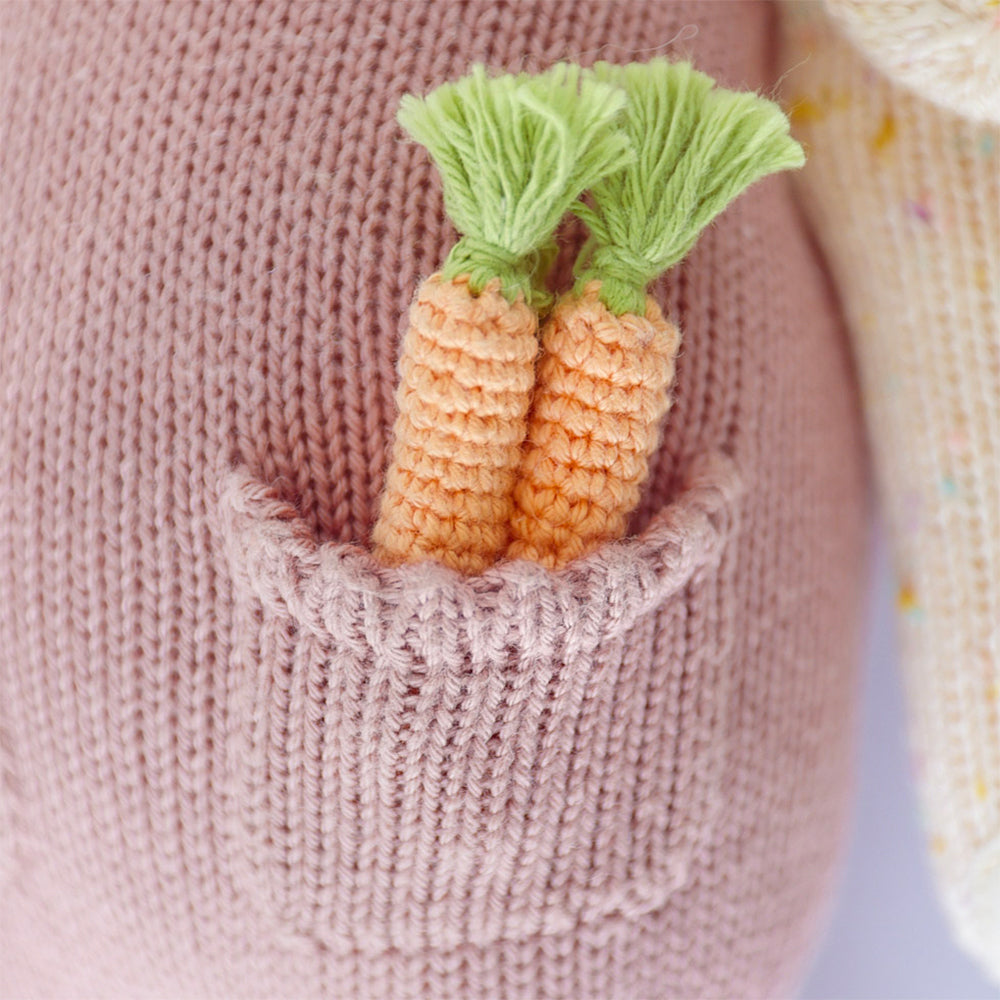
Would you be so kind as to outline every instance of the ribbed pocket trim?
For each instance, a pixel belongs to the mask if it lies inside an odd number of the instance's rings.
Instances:
[[[686,587],[694,575],[715,564],[732,529],[735,502],[743,490],[734,461],[722,452],[711,452],[692,461],[676,500],[658,513],[640,535],[612,542],[555,572],[523,560],[502,562],[482,573],[468,578],[433,562],[395,567],[380,566],[368,550],[356,544],[320,543],[295,509],[274,486],[263,483],[244,468],[233,469],[220,483],[219,504],[223,534],[235,579],[274,614],[287,615],[321,639],[334,639],[360,647],[379,641],[378,628],[359,636],[355,624],[405,620],[408,637],[433,647],[441,638],[441,620],[476,622],[468,639],[486,652],[495,639],[494,629],[528,631],[525,637],[542,643],[557,630],[560,642],[582,652],[603,640],[621,635],[654,606]],[[541,595],[553,614],[524,617],[518,605],[532,605]],[[482,619],[485,608],[497,611],[491,622]]]
[[[692,855],[710,835],[723,793],[717,778],[725,746],[730,635],[724,554],[738,522],[740,478],[730,458],[713,453],[690,466],[677,496],[640,534],[607,545],[556,572],[525,561],[509,561],[471,578],[432,563],[382,568],[362,546],[321,541],[274,484],[262,484],[244,469],[227,474],[219,493],[222,531],[237,591],[233,657],[230,667],[228,835],[234,876],[283,941],[343,953],[406,953],[559,935],[617,914],[632,920],[659,908],[687,879]]]

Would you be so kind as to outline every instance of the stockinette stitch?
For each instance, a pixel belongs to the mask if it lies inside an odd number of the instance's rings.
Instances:
[[[888,524],[897,578],[897,602],[914,776],[919,793],[926,846],[956,939],[1000,983],[1000,484],[1000,227],[1000,132],[995,121],[982,121],[984,107],[1000,94],[969,53],[954,45],[955,28],[942,33],[937,18],[941,4],[868,4],[864,10],[884,28],[874,53],[871,32],[863,52],[848,41],[818,5],[791,5],[786,11],[787,88],[799,134],[811,149],[810,164],[800,177],[805,201],[827,253],[850,320],[881,496]],[[956,33],[1000,45],[996,13],[958,3],[947,17],[966,22]],[[919,71],[924,44],[934,35],[951,56]],[[908,73],[895,67],[901,50],[913,55]],[[849,3],[833,4],[838,19]],[[893,73],[886,78],[868,59]]]
[[[672,415],[626,538],[558,572],[526,564],[470,582],[443,566],[379,567],[368,547],[389,460],[398,350],[415,288],[439,267],[455,240],[427,154],[401,139],[394,115],[403,93],[425,93],[473,63],[531,73],[586,52],[627,60],[697,30],[685,56],[730,85],[771,87],[771,15],[764,5],[572,2],[267,3],[0,4],[0,186],[0,399],[0,995],[41,997],[554,998],[760,997],[790,993],[813,946],[843,842],[850,777],[865,496],[860,429],[836,310],[818,258],[781,178],[758,184],[709,230],[683,266],[651,290],[685,333]]]

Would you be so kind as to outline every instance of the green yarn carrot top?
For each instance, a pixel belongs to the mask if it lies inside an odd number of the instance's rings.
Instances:
[[[769,173],[802,167],[805,156],[799,144],[789,136],[789,121],[778,105],[753,93],[726,90],[687,63],[673,63],[660,59],[647,63],[622,66],[600,63],[594,67],[595,78],[625,90],[628,100],[626,126],[636,157],[626,168],[609,174],[591,188],[593,206],[579,202],[572,211],[586,223],[592,237],[577,263],[578,293],[592,280],[602,281],[601,300],[617,314],[644,312],[646,286],[689,253],[704,229],[745,189]]]
[[[591,72],[563,64],[541,75],[490,76],[482,68],[421,98],[404,97],[398,117],[405,130],[426,148],[440,171],[446,211],[461,235],[438,274],[427,279],[417,294],[402,351],[394,450],[374,536],[376,556],[390,564],[433,558],[464,572],[479,572],[500,557],[527,558],[555,568],[622,533],[636,504],[669,399],[680,335],[647,294],[647,285],[688,253],[705,227],[741,192],[766,174],[802,165],[803,151],[789,136],[787,118],[775,104],[753,94],[725,90],[689,65],[660,59],[621,67],[600,62]],[[550,305],[543,283],[558,224],[572,210],[591,230],[575,267],[575,290],[559,301],[545,322],[537,371],[539,313]]]
[[[680,336],[646,292],[648,284],[689,252],[706,226],[747,187],[769,173],[801,166],[805,158],[799,145],[789,136],[788,119],[777,105],[754,94],[724,90],[688,64],[661,60],[623,66],[600,63],[593,70],[596,80],[623,89],[627,96],[625,127],[636,157],[592,186],[590,204],[579,202],[572,211],[588,225],[590,236],[576,264],[574,293],[563,298],[545,323],[526,446],[514,493],[515,510],[508,556],[528,558],[555,568],[624,532],[648,472],[648,461],[657,444],[661,419],[666,414]]]
[[[547,300],[541,281],[557,225],[583,191],[632,156],[627,138],[616,122],[625,104],[625,93],[574,66],[560,65],[539,76],[513,75],[490,77],[481,66],[457,82],[444,84],[423,98],[404,97],[398,117],[405,130],[428,150],[440,173],[446,211],[461,235],[439,273],[428,278],[418,291],[402,348],[393,452],[373,538],[377,557],[390,565],[432,558],[465,573],[479,572],[504,553],[512,514],[512,489],[525,433],[537,352],[538,310]]]
[[[441,272],[446,281],[468,274],[471,292],[478,295],[492,279],[499,279],[502,293],[513,302],[520,293],[529,304],[542,305],[547,295],[534,279],[543,272],[538,259],[551,244],[557,225],[581,193],[632,157],[626,133],[611,126],[626,102],[624,92],[573,65],[560,63],[542,75],[517,74],[489,77],[482,66],[476,66],[466,78],[441,86],[422,99],[406,94],[396,117],[406,132],[428,150],[441,176],[446,213],[462,236],[450,251]]]

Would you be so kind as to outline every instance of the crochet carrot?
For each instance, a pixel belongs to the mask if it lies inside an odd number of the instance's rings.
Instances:
[[[524,437],[538,347],[536,309],[545,299],[536,281],[550,250],[557,225],[579,194],[608,172],[618,169],[630,155],[627,138],[615,125],[625,94],[570,65],[561,65],[540,76],[512,75],[489,78],[481,66],[460,81],[440,86],[424,98],[404,97],[398,117],[403,128],[429,151],[441,175],[446,212],[461,235],[440,271],[422,283],[412,307],[400,359],[393,452],[373,538],[376,557],[390,565],[433,558],[467,574],[482,570],[506,550],[512,510],[511,495]]]
[[[573,210],[589,227],[590,237],[576,265],[577,280],[573,292],[562,298],[546,322],[525,451],[514,491],[515,508],[508,555],[556,567],[625,532],[627,519],[636,506],[669,399],[680,335],[645,290],[650,282],[688,253],[704,228],[745,188],[768,173],[802,165],[803,150],[788,136],[788,120],[776,105],[753,94],[726,91],[688,64],[657,60],[623,67],[600,64],[594,70],[598,79],[626,89],[626,128],[637,154],[634,160],[592,187],[592,205],[579,203]]]

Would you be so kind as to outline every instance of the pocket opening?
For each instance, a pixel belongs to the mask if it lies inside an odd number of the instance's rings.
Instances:
[[[691,851],[704,836],[673,814],[672,766],[654,756],[675,754],[676,728],[686,726],[677,685],[666,691],[657,657],[659,630],[684,617],[685,594],[694,586],[715,601],[715,571],[736,525],[741,482],[731,459],[716,452],[691,465],[679,494],[638,535],[606,545],[556,572],[525,562],[503,562],[472,578],[432,563],[386,568],[361,546],[319,541],[290,504],[243,469],[233,470],[219,484],[220,525],[237,593],[237,629],[249,630],[234,647],[230,725],[230,843],[233,868],[241,888],[286,936],[336,951],[438,948],[556,933],[618,913],[633,918],[661,906],[684,881]],[[727,640],[720,633],[705,657],[717,659]]]

